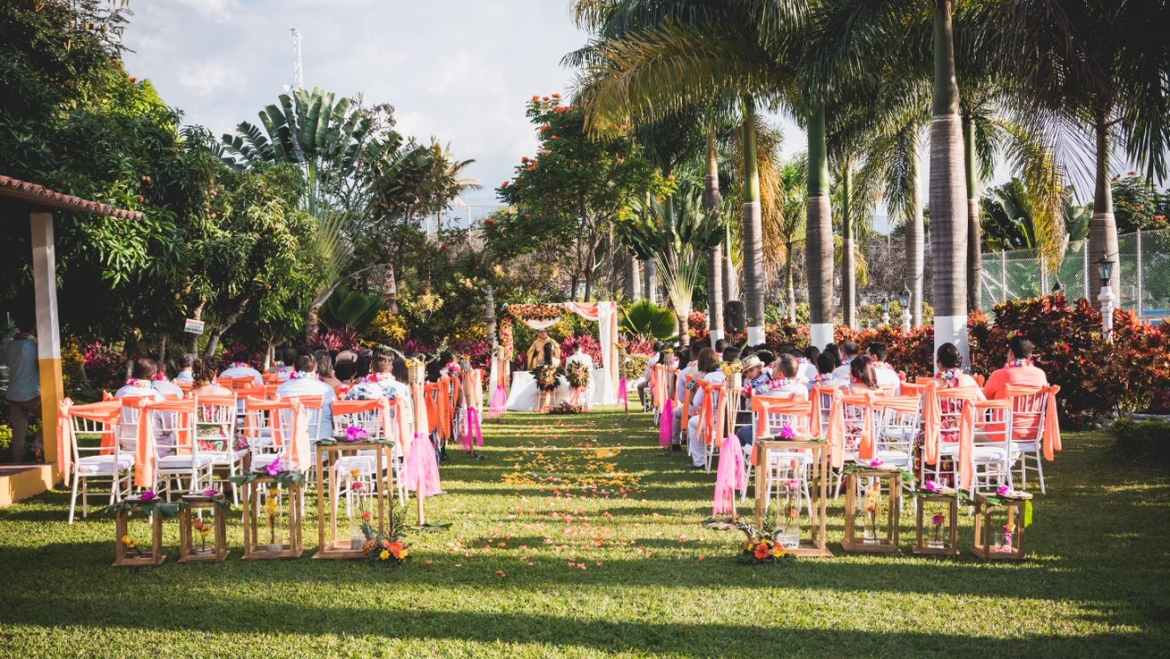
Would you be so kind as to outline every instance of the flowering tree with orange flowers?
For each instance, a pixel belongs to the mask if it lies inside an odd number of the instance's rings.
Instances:
[[[611,258],[613,246],[610,236],[612,223],[630,212],[630,202],[656,187],[656,176],[650,163],[642,155],[627,129],[604,135],[591,135],[586,132],[583,111],[579,106],[563,104],[559,94],[545,97],[535,96],[527,103],[526,114],[537,127],[540,145],[535,158],[524,157],[516,167],[514,178],[497,188],[497,196],[510,207],[485,221],[485,233],[490,248],[502,259],[546,249],[555,254],[569,276],[570,291],[578,278],[585,280],[584,299],[592,297],[596,272]]]

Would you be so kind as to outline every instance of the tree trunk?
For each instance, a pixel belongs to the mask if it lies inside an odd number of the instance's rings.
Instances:
[[[246,309],[250,301],[250,298],[244,298],[237,307],[237,309],[227,316],[222,324],[215,329],[210,336],[204,353],[204,357],[209,359],[214,358],[223,334],[237,322]],[[316,310],[310,312],[315,318]]]
[[[708,286],[708,327],[712,344],[723,336],[723,290],[721,268],[722,270],[722,245],[717,245],[708,252],[708,268],[707,272]],[[715,131],[713,126],[708,128],[707,163],[707,172],[705,180],[705,209],[711,217],[719,218],[721,199],[718,176],[718,162]]]
[[[192,354],[198,354],[198,344],[199,334],[190,334],[187,338],[187,344],[188,352]],[[201,320],[203,311],[207,300],[201,298],[198,305],[194,308],[192,318],[196,320]]]
[[[723,265],[722,269],[724,300],[724,304],[729,301],[739,299],[738,281],[738,277],[733,260],[733,242],[731,238],[731,227],[729,225],[725,227],[725,239],[723,251]]]
[[[632,302],[641,299],[642,284],[641,277],[641,268],[637,257],[632,252],[628,254],[626,284],[626,295]]]
[[[794,243],[789,240],[786,244],[785,283],[789,322],[796,323],[796,301],[794,281],[794,268],[793,257]]]
[[[1109,129],[1104,111],[1098,111],[1095,122],[1096,143],[1095,172],[1095,190],[1088,249],[1089,259],[1093,271],[1089,278],[1090,284],[1088,299],[1091,305],[1098,306],[1098,297],[1101,291],[1102,283],[1096,272],[1095,263],[1104,256],[1117,264],[1119,252],[1117,228],[1113,208],[1110,175],[1110,142]],[[1115,265],[1109,284],[1115,296],[1120,292],[1119,280],[1121,267]],[[1113,306],[1118,307],[1116,298]]]
[[[905,284],[911,293],[910,309],[913,327],[920,327],[923,323],[923,304],[925,269],[925,254],[924,225],[922,197],[917,175],[908,177],[911,201],[910,215],[906,220],[905,246],[906,254]]]
[[[808,119],[808,195],[806,215],[806,270],[808,278],[809,305],[812,343],[820,348],[833,341],[833,246],[826,135],[826,121],[824,107],[817,107]]]
[[[952,15],[952,0],[936,0],[934,19],[934,94],[931,132],[929,205],[931,214],[931,252],[933,295],[935,310],[935,348],[947,342],[954,343],[965,358],[968,354],[967,325],[967,248],[968,228],[961,119],[959,113],[959,95],[955,78]]]
[[[982,286],[981,265],[981,226],[980,207],[978,198],[979,176],[976,163],[976,152],[973,122],[970,117],[964,117],[962,126],[964,141],[964,159],[967,199],[967,231],[968,235],[967,256],[967,291],[969,312],[981,310],[981,290]]]
[[[651,259],[644,262],[644,270],[645,298],[655,304],[659,304],[658,289],[658,282],[657,271],[655,262]]]
[[[165,374],[165,365],[167,356],[167,352],[169,340],[169,332],[161,332],[159,336],[159,345],[158,364],[159,372]]]
[[[682,314],[676,309],[675,311],[676,321],[679,331],[679,344],[684,348],[689,348],[690,343],[689,330],[689,314]]]
[[[744,109],[743,128],[745,179],[744,183],[743,222],[745,306],[747,324],[748,344],[756,345],[764,342],[764,303],[763,299],[764,279],[762,212],[760,197],[760,186],[758,172],[754,98],[745,95],[743,102]]]
[[[305,345],[312,345],[319,333],[320,329],[320,325],[319,312],[321,305],[313,304],[308,311],[304,336]]]
[[[398,314],[396,277],[393,264],[389,264],[385,266],[382,296],[386,311],[394,315]]]
[[[844,324],[855,329],[857,321],[856,298],[856,281],[855,242],[852,221],[851,209],[852,175],[852,162],[849,158],[845,160],[842,180],[842,236],[843,240],[842,251],[842,299]]]

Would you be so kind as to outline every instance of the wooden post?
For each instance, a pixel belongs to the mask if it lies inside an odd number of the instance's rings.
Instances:
[[[57,465],[57,409],[64,396],[61,363],[59,323],[57,310],[54,225],[52,214],[47,212],[35,212],[30,214],[30,220],[33,254],[33,269],[39,375],[41,392],[42,440],[45,461],[51,465]],[[54,471],[53,482],[61,476]]]

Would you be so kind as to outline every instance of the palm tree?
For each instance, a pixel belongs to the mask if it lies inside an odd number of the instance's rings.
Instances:
[[[1170,45],[1163,32],[1170,19],[1170,3],[1127,0],[1104,3],[1091,0],[1050,0],[1044,3],[1011,2],[998,17],[1006,41],[1004,69],[1013,70],[1032,109],[1053,124],[1070,122],[1090,128],[1095,153],[1093,215],[1089,241],[1090,255],[1118,259],[1117,231],[1110,188],[1111,160],[1115,145],[1123,148],[1128,159],[1144,169],[1148,178],[1165,178],[1170,135],[1170,87],[1167,83]],[[1089,297],[1096,300],[1102,282],[1092,276]],[[1121,268],[1115,268],[1109,285],[1117,292]]]
[[[785,295],[786,305],[790,322],[796,323],[796,300],[794,280],[795,252],[796,245],[803,242],[807,198],[805,184],[807,177],[807,158],[802,154],[783,164],[780,170],[777,211],[766,217],[766,244],[769,237],[778,242],[776,256],[783,261]]]

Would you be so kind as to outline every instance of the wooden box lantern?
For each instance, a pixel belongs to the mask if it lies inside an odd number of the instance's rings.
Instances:
[[[793,440],[766,440],[757,442],[755,452],[758,464],[755,471],[755,523],[758,528],[764,528],[764,522],[769,506],[773,474],[770,466],[773,460],[784,460],[783,455],[800,452],[808,456],[807,490],[812,502],[803,501],[799,494],[795,498],[795,505],[784,506],[785,502],[792,504],[791,500],[782,497],[772,514],[787,515],[792,507],[797,510],[797,520],[807,511],[811,502],[812,514],[807,518],[807,534],[802,535],[798,521],[793,542],[786,545],[787,553],[800,557],[831,557],[832,553],[826,546],[826,508],[827,504],[829,461],[828,445],[822,440],[797,439]],[[803,489],[798,476],[796,489]],[[779,524],[776,529],[782,532],[784,525]],[[784,484],[777,482],[775,487],[784,488]],[[803,464],[797,468],[804,469]]]
[[[328,444],[324,442],[317,444],[316,475],[318,536],[319,544],[313,559],[359,559],[364,557],[364,546],[367,539],[362,529],[365,524],[376,535],[384,534],[389,527],[388,521],[393,501],[393,476],[390,461],[391,444],[387,442],[361,442]]]
[[[903,474],[900,470],[862,466],[847,470],[847,490],[845,523],[842,547],[847,552],[880,553],[899,552],[900,512],[903,481]],[[860,492],[863,483],[867,486],[864,496]]]
[[[303,487],[301,478],[291,479],[285,478],[280,482],[274,477],[252,474],[244,486],[243,513],[244,525],[244,560],[299,558],[303,552],[302,526],[303,516]]]
[[[144,500],[137,498],[131,498],[113,506],[112,511],[115,516],[116,542],[116,556],[113,567],[152,567],[161,565],[168,557],[162,553],[162,529],[163,515],[156,500]]]
[[[231,509],[222,496],[186,495],[182,497],[182,508],[180,514],[180,532],[179,563],[204,562],[216,562],[225,560],[229,554],[226,536],[226,522]]]
[[[916,498],[916,530],[915,543],[912,550],[914,554],[956,556],[960,554],[958,546],[958,525],[959,495],[954,489],[935,492],[921,492]]]
[[[1031,493],[1018,492],[1004,495],[975,494],[975,517],[973,554],[984,560],[1022,560],[1026,559],[1024,540],[1026,526],[1030,523]]]

